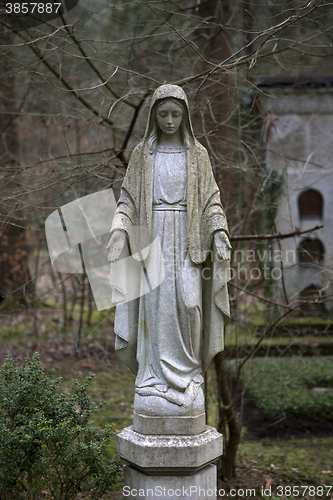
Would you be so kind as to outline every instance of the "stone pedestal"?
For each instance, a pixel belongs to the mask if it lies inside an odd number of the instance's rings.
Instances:
[[[159,499],[178,500],[215,500],[217,479],[216,474],[216,466],[211,464],[222,454],[222,436],[213,428],[205,425],[205,413],[194,416],[166,417],[141,415],[134,412],[134,425],[124,429],[117,437],[117,454],[129,464],[125,469],[125,481],[124,496],[130,499],[136,499],[143,498],[151,500]]]

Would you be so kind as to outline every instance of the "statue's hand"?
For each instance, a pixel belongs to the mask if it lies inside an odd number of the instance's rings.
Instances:
[[[217,250],[217,252],[220,258],[225,261],[230,260],[231,256],[231,251],[232,247],[230,243],[229,239],[227,235],[224,231],[219,231],[214,234],[214,240]]]
[[[119,257],[124,247],[126,240],[126,232],[122,230],[116,230],[112,235],[106,248],[109,250],[108,254],[108,258],[109,262],[113,262],[117,260]]]

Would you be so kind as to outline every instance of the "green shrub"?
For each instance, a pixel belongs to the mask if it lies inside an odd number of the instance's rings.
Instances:
[[[47,497],[56,500],[73,500],[81,492],[85,494],[84,498],[98,499],[109,490],[115,479],[118,467],[109,459],[106,448],[112,437],[112,424],[101,430],[94,429],[89,422],[94,414],[99,410],[103,403],[96,405],[92,403],[87,392],[87,387],[92,377],[87,377],[82,385],[73,379],[70,392],[58,393],[61,378],[54,378],[51,372],[45,373],[37,352],[32,358],[27,357],[25,364],[19,367],[17,361],[8,356],[0,371],[0,498],[7,500],[26,498],[35,500]]]
[[[291,417],[299,417],[303,416],[329,419],[333,419],[333,357],[325,356],[321,357],[296,357],[276,358],[272,357],[262,358],[255,358],[247,362],[243,374],[243,381],[248,384],[248,392],[251,398],[268,419],[280,418],[284,416]],[[234,372],[237,366],[233,360],[229,365],[229,369]],[[325,391],[313,391],[313,387],[329,388]]]

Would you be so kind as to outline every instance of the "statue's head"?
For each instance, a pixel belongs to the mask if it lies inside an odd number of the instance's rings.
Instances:
[[[162,133],[168,136],[172,136],[178,132],[183,120],[184,112],[182,101],[171,98],[167,98],[157,102],[156,111],[156,116],[157,124],[159,128]]]
[[[185,93],[181,87],[173,85],[161,85],[155,92],[152,98],[151,108],[149,114],[148,122],[144,140],[148,140],[148,147],[151,154],[155,152],[159,138],[162,132],[167,135],[179,133],[182,140],[186,148],[188,148],[192,139],[194,138],[189,116],[188,102]]]

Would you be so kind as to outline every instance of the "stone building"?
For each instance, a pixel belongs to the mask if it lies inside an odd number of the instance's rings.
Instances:
[[[325,315],[333,312],[333,273],[333,78],[290,78],[271,77],[262,79],[259,85],[266,95],[261,94],[260,100],[266,123],[266,166],[268,171],[275,170],[283,180],[283,191],[275,218],[277,232],[286,233],[298,228],[305,230],[323,224],[322,228],[302,236],[281,240],[285,284],[290,301],[309,298],[318,299],[318,303],[300,306],[305,314]]]

